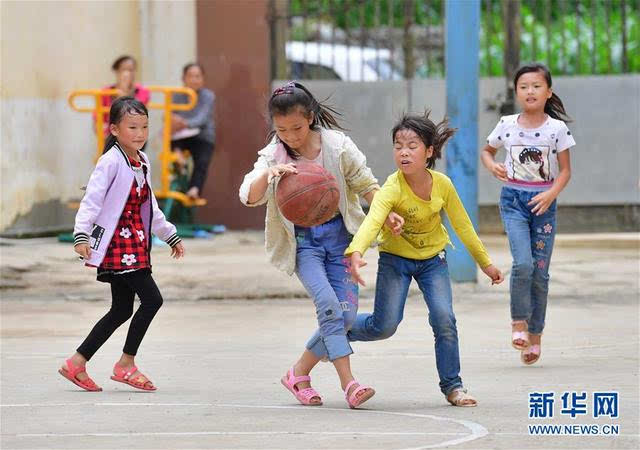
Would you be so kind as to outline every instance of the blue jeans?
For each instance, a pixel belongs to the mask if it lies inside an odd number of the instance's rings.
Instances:
[[[550,207],[544,214],[537,216],[531,212],[532,207],[527,204],[538,192],[534,192],[515,189],[508,187],[502,187],[500,202],[500,212],[509,243],[513,260],[510,282],[510,294],[511,316],[512,320],[526,320],[528,324],[528,332],[534,334],[541,334],[544,329],[548,294],[549,274],[549,266],[554,242],[556,222],[556,200],[552,203]]]
[[[459,375],[460,363],[456,320],[452,306],[452,294],[446,254],[443,250],[440,254],[425,260],[416,260],[382,252],[379,257],[374,308],[373,314],[359,314],[348,335],[350,341],[369,341],[385,339],[393,335],[402,319],[409,287],[412,279],[416,280],[426,302],[429,312],[429,321],[435,337],[435,346],[436,364],[440,382],[440,389],[446,395],[456,388],[462,387],[462,381]]]
[[[308,341],[305,347],[321,358],[327,357],[331,361],[349,355],[353,352],[346,335],[356,317],[358,305],[358,285],[352,281],[348,272],[344,252],[353,237],[345,228],[341,215],[337,217],[323,224],[311,228],[295,227],[297,245],[296,264],[296,274],[314,302],[319,328]]]

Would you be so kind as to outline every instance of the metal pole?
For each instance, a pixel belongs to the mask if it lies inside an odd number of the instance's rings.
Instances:
[[[515,105],[514,90],[512,84],[512,79],[516,72],[520,64],[520,0],[502,0],[504,29],[505,37],[505,45],[503,55],[503,64],[505,79],[505,101],[501,106],[500,111],[502,115],[512,114],[515,113]]]
[[[445,151],[447,168],[447,174],[452,180],[473,224],[477,228],[478,207],[477,202],[478,118],[480,0],[446,1],[446,78],[447,112],[452,126],[459,130],[449,143]],[[476,282],[476,264],[450,226],[449,233],[455,248],[450,250],[448,255],[451,280],[459,282]]]
[[[288,17],[289,0],[271,0],[270,10],[271,12],[271,52],[272,50],[271,61],[272,67],[271,69],[272,79],[283,80],[289,78],[288,69],[286,59],[286,43],[288,39],[288,25],[287,21]]]
[[[406,86],[407,106],[410,112],[413,108],[413,81],[415,70],[415,40],[412,34],[412,26],[414,22],[415,8],[415,4],[414,0],[404,0],[403,11],[403,42],[402,44],[404,56],[404,74]]]

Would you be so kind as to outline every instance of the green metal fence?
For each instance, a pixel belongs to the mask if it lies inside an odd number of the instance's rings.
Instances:
[[[331,78],[349,81],[369,81],[393,79],[444,77],[444,2],[460,0],[272,0],[272,12],[274,67],[273,78]],[[604,74],[640,72],[640,0],[481,0],[480,72],[482,76],[502,76],[510,69],[505,66],[505,49],[514,45],[520,61],[539,61],[548,65],[554,75]],[[508,42],[506,30],[511,31],[517,42]],[[449,26],[456,26],[455,18],[451,18]]]

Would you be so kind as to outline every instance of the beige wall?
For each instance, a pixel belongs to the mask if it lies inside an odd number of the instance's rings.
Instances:
[[[64,98],[70,90],[103,84],[111,81],[113,77],[110,71],[111,61],[124,52],[140,58],[140,32],[137,1],[6,1],[0,2],[2,11],[2,98]]]
[[[1,0],[0,4],[1,36],[0,70],[1,130],[0,163],[0,181],[2,185],[0,212],[0,231],[13,231],[16,227],[34,230],[70,226],[69,219],[61,219],[58,211],[41,211],[47,208],[64,208],[68,200],[81,197],[80,187],[85,185],[91,170],[95,144],[90,114],[71,111],[66,99],[71,90],[100,87],[114,79],[110,67],[114,59],[123,54],[131,54],[139,60],[138,81],[147,84],[179,84],[181,66],[196,56],[195,1],[20,1]],[[158,112],[152,114],[152,135],[157,134]]]
[[[195,1],[181,1],[145,1],[138,3],[141,35],[145,37],[140,41],[141,55],[141,70],[144,76],[144,81],[148,84],[164,85],[166,84],[181,85],[181,69],[187,62],[194,61],[196,57],[196,8]]]

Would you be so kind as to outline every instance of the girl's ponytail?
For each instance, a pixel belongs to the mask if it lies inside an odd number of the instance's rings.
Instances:
[[[111,147],[116,144],[117,140],[115,136],[113,134],[109,133],[108,137],[106,138],[102,154],[104,155]]]
[[[311,125],[311,128],[316,128],[318,125],[330,129],[339,129],[344,130],[344,128],[340,126],[335,116],[342,116],[338,111],[322,102],[317,101],[308,89],[302,84],[297,82],[293,82],[293,86],[304,91],[310,100],[310,109],[314,114],[314,120]]]
[[[444,117],[443,120],[436,125],[435,130],[433,141],[434,155],[438,154],[438,158],[441,156],[443,147],[450,138],[456,133],[457,129],[451,128],[449,126],[449,122],[447,117]],[[433,166],[427,168],[432,168],[435,164],[435,157],[429,161]],[[425,116],[428,117],[428,114]]]
[[[558,95],[552,92],[552,96],[546,101],[544,109],[545,113],[551,117],[555,119],[563,121],[566,123],[571,122],[571,120],[564,108],[563,102],[561,100]]]

